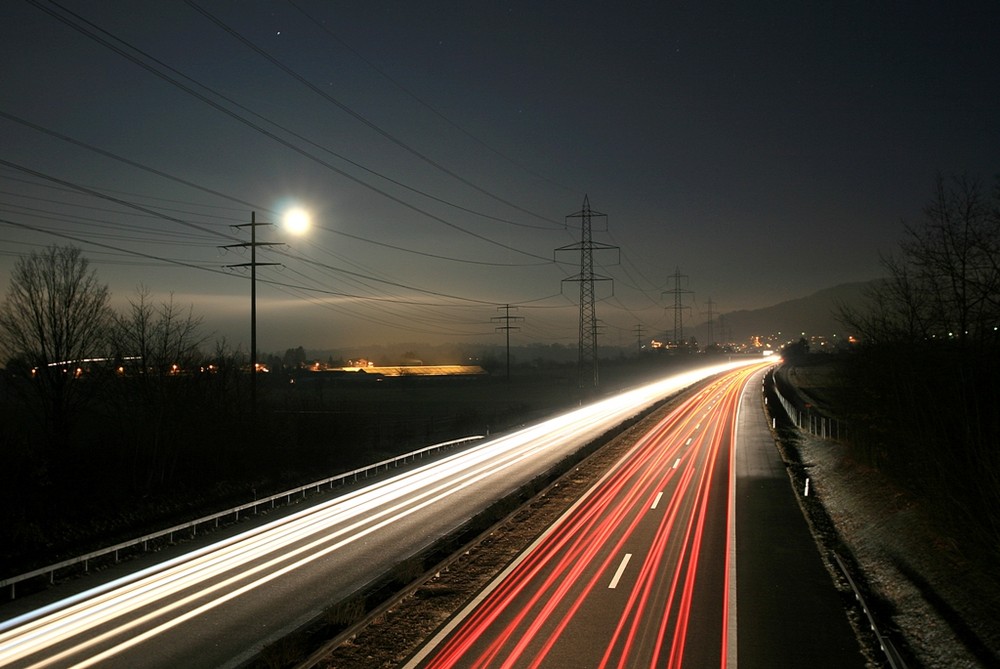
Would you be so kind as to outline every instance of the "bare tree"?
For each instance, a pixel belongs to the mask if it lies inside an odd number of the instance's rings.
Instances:
[[[201,361],[199,347],[206,339],[198,333],[203,319],[192,315],[193,307],[182,310],[170,299],[157,305],[152,302],[148,288],[140,285],[125,312],[114,315],[111,342],[114,355],[126,373],[115,386],[117,390],[111,397],[118,409],[115,413],[119,437],[131,444],[128,458],[133,485],[145,491],[166,481],[177,465],[180,449],[176,442],[180,435],[175,427],[182,419],[190,420],[192,410],[198,401],[198,394],[190,376]]]
[[[866,309],[840,308],[840,320],[861,332],[867,344],[848,367],[852,377],[855,446],[863,453],[876,453],[900,477],[927,494],[957,518],[962,517],[1000,547],[1000,514],[981,511],[1000,507],[1000,387],[995,383],[1000,371],[1000,184],[991,198],[977,180],[964,176],[937,179],[933,196],[918,224],[906,224],[898,254],[881,258],[887,276],[869,291]],[[868,443],[859,443],[858,435],[871,437]]]
[[[203,318],[193,316],[193,308],[189,306],[185,312],[174,303],[172,293],[168,301],[155,305],[151,302],[149,288],[139,285],[135,298],[129,300],[129,308],[124,314],[115,314],[112,342],[115,355],[141,376],[161,377],[179,369],[188,369],[200,355],[199,348],[207,339],[199,333]]]
[[[978,181],[965,176],[936,180],[934,199],[926,206],[921,224],[906,224],[899,254],[883,256],[881,262],[888,276],[868,291],[868,308],[861,311],[841,308],[840,320],[860,332],[869,341],[881,343],[928,342],[935,339],[957,341],[963,348],[972,342],[977,347],[997,341],[997,326],[1000,316],[1000,190],[992,203]]]
[[[953,338],[964,344],[971,341],[980,343],[996,324],[996,291],[998,284],[998,222],[979,181],[963,176],[948,180],[938,177],[933,201],[926,207],[923,226],[906,226],[906,237],[901,245],[902,253],[930,301],[927,319],[938,336]]]
[[[72,415],[88,397],[77,378],[77,371],[88,359],[104,355],[110,314],[108,287],[101,284],[78,248],[53,246],[20,259],[14,267],[7,296],[0,308],[0,347],[6,359],[19,358],[32,370],[34,388],[38,390],[45,416],[56,438],[67,438]]]

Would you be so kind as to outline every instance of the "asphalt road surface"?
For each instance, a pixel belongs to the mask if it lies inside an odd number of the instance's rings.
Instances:
[[[864,667],[863,659],[837,593],[799,510],[761,409],[760,367],[739,369],[720,377],[661,421],[586,495],[416,654],[406,668],[425,667]]]
[[[169,560],[152,563],[152,557],[123,565],[94,580],[94,586],[53,601],[52,591],[0,606],[0,666],[33,667],[236,667],[261,649],[321,613],[325,607],[358,591],[394,564],[420,550],[588,442],[655,401],[720,372],[756,363],[750,359],[690,371],[622,394],[507,435],[486,441],[443,459],[297,511],[220,540],[176,552]],[[686,520],[691,512],[685,507],[675,512]]]

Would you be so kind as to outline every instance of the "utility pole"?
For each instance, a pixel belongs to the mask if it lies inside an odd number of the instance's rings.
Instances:
[[[253,210],[250,223],[232,226],[236,228],[250,228],[251,236],[251,242],[223,246],[220,248],[250,248],[252,260],[248,263],[242,263],[225,266],[229,268],[238,268],[249,267],[251,271],[251,359],[250,363],[251,375],[251,415],[252,421],[256,422],[257,400],[257,356],[256,333],[256,268],[260,266],[277,265],[281,263],[258,263],[256,259],[256,250],[258,246],[275,246],[281,244],[276,242],[256,242],[256,228],[260,226],[271,225],[267,223],[258,223]]]
[[[502,309],[505,313],[501,316],[492,317],[491,322],[503,324],[495,327],[495,331],[504,331],[506,336],[506,378],[509,382],[510,376],[510,332],[513,330],[519,330],[520,326],[512,326],[511,323],[524,321],[523,317],[510,315],[511,308],[517,310],[517,306],[513,307],[509,304],[497,308],[498,311]]]
[[[598,328],[595,307],[594,281],[611,281],[610,277],[601,276],[594,273],[593,262],[593,250],[620,250],[619,247],[592,241],[592,217],[603,217],[607,215],[591,210],[589,196],[585,195],[581,211],[569,215],[565,218],[578,218],[581,222],[581,242],[557,248],[555,252],[566,251],[580,251],[580,273],[566,278],[562,282],[577,282],[580,286],[579,346],[578,357],[578,374],[580,387],[587,385],[583,379],[589,374],[591,386],[597,387],[599,382],[597,350],[597,340]]]
[[[682,281],[680,280],[690,278],[680,273],[679,268],[675,268],[675,273],[670,277],[674,279],[674,288],[670,291],[664,291],[664,295],[668,292],[672,292],[674,296],[674,303],[672,307],[667,307],[673,309],[674,313],[674,318],[673,341],[676,346],[681,346],[683,342],[683,311],[691,308],[683,303],[683,296],[689,294],[693,294],[693,291],[681,288]]]
[[[637,347],[641,353],[642,347],[642,325],[643,324],[639,323],[634,327],[634,331],[636,335]]]

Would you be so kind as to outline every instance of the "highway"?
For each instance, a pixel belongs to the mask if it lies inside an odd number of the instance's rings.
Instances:
[[[408,663],[407,667],[721,667],[730,659],[730,598],[735,593],[734,516],[732,489],[735,426],[740,399],[749,379],[762,369],[759,365],[729,371],[679,406],[638,442],[629,454]]]
[[[321,613],[325,607],[358,591],[397,562],[416,553],[490,504],[653,402],[716,374],[761,364],[759,359],[730,362],[676,375],[488,441],[425,466],[421,466],[154,564],[144,561],[119,567],[112,577],[54,602],[49,592],[0,606],[0,667],[236,667],[263,648]],[[671,452],[678,468],[664,454],[664,496],[658,505],[681,527],[693,523],[689,542],[678,548],[688,556],[718,539],[719,529],[698,508],[717,498],[718,482],[701,473],[727,457],[722,446],[732,422],[714,420],[708,403],[690,413],[692,443],[682,447],[641,445],[645,450]],[[674,576],[682,585],[677,603],[678,615],[687,620],[701,620],[701,612],[692,602],[703,582],[680,567]],[[622,539],[620,548],[635,555],[614,597],[634,588],[626,585],[646,560],[639,547]],[[651,577],[645,587],[651,594],[665,587],[661,578]],[[640,644],[624,631],[617,636],[629,651]],[[626,522],[642,526],[638,511],[623,511]],[[673,503],[673,489],[697,492]],[[632,609],[641,620],[646,604],[642,596]],[[608,561],[622,560],[620,553],[599,558]],[[594,523],[608,531],[612,524],[605,520]],[[636,539],[649,531],[636,529]]]

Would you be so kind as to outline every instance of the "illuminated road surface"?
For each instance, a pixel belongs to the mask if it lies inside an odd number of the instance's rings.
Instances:
[[[740,396],[749,378],[762,368],[757,365],[728,373],[685,402],[647,434],[619,464],[444,630],[408,666],[415,667],[720,667],[726,664],[732,546],[732,510],[730,496],[734,433]]]
[[[580,409],[363,488],[38,609],[11,618],[0,611],[0,666],[35,667],[221,667],[238,665],[261,648],[311,619],[331,603],[355,592],[401,559],[416,553],[502,496],[545,470],[576,449],[653,402],[709,376],[757,362],[746,360],[687,372]]]

